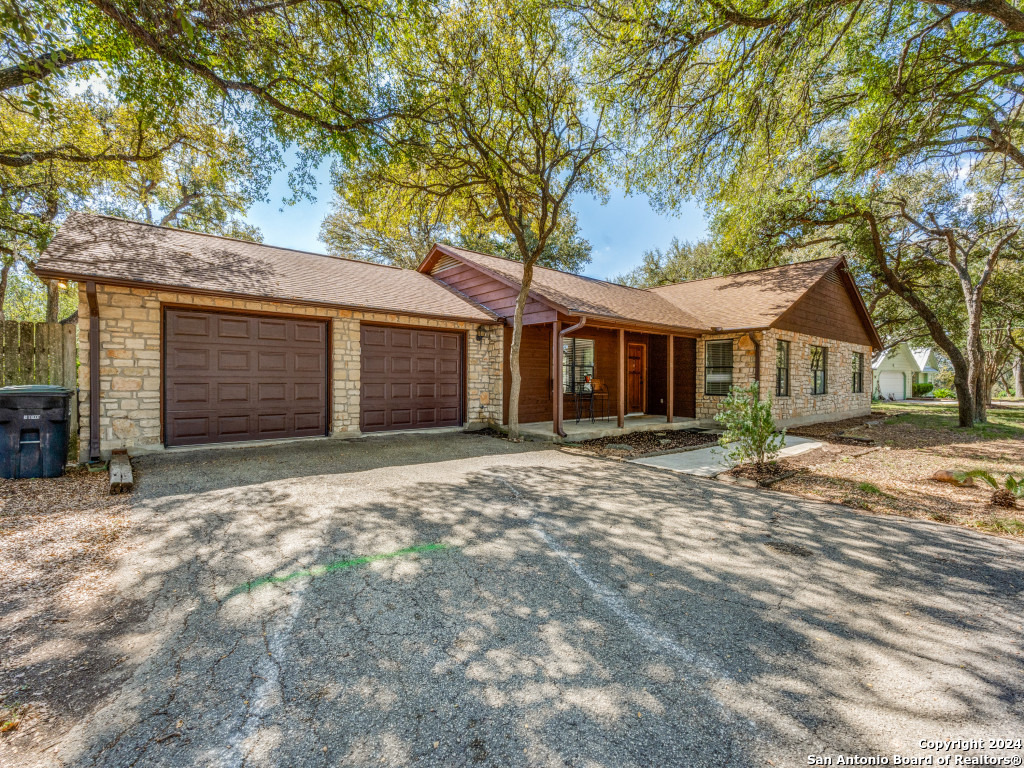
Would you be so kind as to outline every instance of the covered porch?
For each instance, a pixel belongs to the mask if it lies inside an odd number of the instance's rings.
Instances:
[[[696,420],[696,337],[635,325],[613,325],[603,318],[560,317],[553,321],[524,325],[520,354],[521,388],[519,406],[520,431],[525,434],[557,440],[585,440],[640,431],[696,428],[702,425]],[[505,344],[505,404],[504,423],[508,424],[508,403],[511,387],[510,357],[512,330],[507,328]]]

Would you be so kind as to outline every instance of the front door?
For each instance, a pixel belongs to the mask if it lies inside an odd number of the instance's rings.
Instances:
[[[627,413],[640,413],[644,412],[645,400],[644,380],[645,374],[645,345],[630,343],[628,347],[627,362]]]

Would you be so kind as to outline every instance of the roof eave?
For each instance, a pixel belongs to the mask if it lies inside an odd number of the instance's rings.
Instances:
[[[393,314],[404,314],[417,317],[464,322],[485,325],[496,325],[504,322],[499,318],[481,318],[464,315],[422,312],[413,310],[319,301],[287,297],[280,297],[207,289],[200,289],[187,286],[136,280],[119,279],[43,268],[34,266],[30,269],[43,280],[52,279],[70,280],[81,283],[93,282],[99,285],[113,285],[125,287],[143,287],[151,289],[181,293],[242,299],[354,311]]]

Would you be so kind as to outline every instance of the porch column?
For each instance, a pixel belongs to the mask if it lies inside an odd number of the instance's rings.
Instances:
[[[553,384],[552,399],[552,409],[553,431],[554,435],[561,435],[562,431],[563,401],[562,391],[563,387],[562,382],[561,347],[559,334],[561,329],[561,321],[557,319],[552,323],[551,376]]]
[[[625,331],[621,327],[618,331],[618,386],[617,409],[617,424],[620,429],[624,427],[626,393],[626,356]]]
[[[667,404],[667,423],[673,423],[674,415],[674,336],[670,334],[667,338],[667,396],[666,400]]]

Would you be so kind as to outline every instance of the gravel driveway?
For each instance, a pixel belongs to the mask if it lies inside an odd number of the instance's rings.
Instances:
[[[682,766],[808,765],[808,754],[924,755],[919,739],[1024,737],[1024,546],[933,523],[874,516],[636,466],[462,433],[198,452],[138,460],[134,508],[136,547],[116,573],[121,598],[145,605],[144,617],[107,642],[121,682],[46,755],[52,765],[113,766]],[[986,749],[973,755],[1021,755]]]

